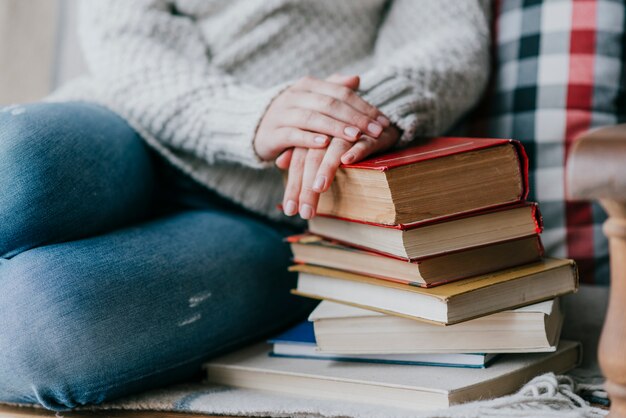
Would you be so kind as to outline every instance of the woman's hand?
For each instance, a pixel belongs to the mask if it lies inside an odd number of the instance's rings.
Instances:
[[[300,147],[284,152],[276,161],[277,166],[282,169],[290,169],[283,201],[283,210],[286,215],[292,216],[299,212],[302,219],[310,219],[315,216],[320,194],[329,188],[341,163],[347,164],[357,162],[374,153],[385,150],[391,147],[398,141],[400,134],[399,130],[391,124],[381,134],[377,139],[364,134],[356,144],[341,138],[334,137],[327,149],[309,149]]]
[[[376,108],[368,103],[355,93],[353,89],[341,84],[305,76],[284,91],[271,103],[261,121],[254,140],[254,148],[259,157],[264,160],[273,160],[284,151],[294,147],[322,149],[329,145],[331,138],[340,138],[347,143],[353,143],[361,138],[363,134],[377,139],[391,122]],[[343,77],[349,82],[358,84],[358,77]]]

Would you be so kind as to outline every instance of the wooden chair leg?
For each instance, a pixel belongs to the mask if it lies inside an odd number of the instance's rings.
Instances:
[[[610,418],[626,418],[626,202],[602,201],[603,205],[610,217],[604,225],[604,231],[610,241],[611,267],[611,290],[607,315],[601,337],[598,356],[601,367],[606,378],[605,386],[611,400]]]
[[[603,228],[610,241],[611,273],[611,285],[608,310],[602,333],[598,354],[600,365],[606,378],[606,387],[612,402],[610,414],[612,418],[626,418],[626,123],[597,129],[585,133],[577,138],[569,156],[566,169],[568,198],[585,200],[598,199],[610,216]]]

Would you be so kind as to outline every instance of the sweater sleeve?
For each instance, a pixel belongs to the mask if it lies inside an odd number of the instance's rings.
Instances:
[[[403,132],[398,145],[403,145],[416,137],[441,135],[451,128],[456,121],[478,101],[487,82],[489,70],[489,2],[477,0],[394,0],[391,5],[379,31],[372,65],[362,75],[361,94],[367,101],[381,109]]]
[[[90,72],[114,109],[135,122],[160,142],[179,153],[188,154],[209,162],[234,162],[257,168],[272,165],[259,159],[253,148],[253,139],[258,125],[268,105],[285,86],[261,89],[240,83],[232,77],[211,66],[208,49],[193,18],[176,13],[172,0],[90,0],[81,4],[80,33],[85,56]]]

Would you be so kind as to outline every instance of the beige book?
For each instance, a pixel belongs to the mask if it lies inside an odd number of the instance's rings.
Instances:
[[[580,362],[581,351],[578,343],[563,340],[556,351],[551,353],[511,354],[504,355],[488,368],[480,369],[375,364],[270,357],[271,346],[264,344],[259,344],[213,360],[204,365],[208,382],[217,384],[325,399],[332,399],[422,410],[443,408],[464,402],[492,398],[512,393],[537,375],[548,372],[560,374],[576,366]]]
[[[440,353],[494,353],[547,352],[556,350],[560,335],[563,319],[558,298],[511,310],[500,312],[446,327],[440,326],[327,301],[322,301],[308,318],[314,323],[315,336],[318,348],[322,352],[339,354]]]

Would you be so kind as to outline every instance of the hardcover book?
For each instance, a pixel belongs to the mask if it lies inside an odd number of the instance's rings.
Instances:
[[[513,392],[536,375],[549,372],[560,374],[576,366],[580,360],[580,344],[562,340],[557,350],[549,353],[515,354],[504,355],[488,368],[474,369],[421,366],[411,367],[400,365],[326,361],[306,361],[301,359],[269,357],[270,346],[266,344],[255,345],[210,361],[204,365],[209,383],[327,399],[336,399],[420,410],[445,408],[455,404],[481,399],[495,398]]]
[[[578,275],[574,261],[565,259],[544,259],[539,262],[456,281],[430,288],[422,288],[343,271],[308,265],[296,265],[289,268],[299,273],[297,288],[293,293],[307,297],[332,301],[412,319],[428,321],[444,325],[458,323],[504,310],[515,308],[538,302],[576,291],[578,286]]]
[[[267,342],[273,345],[270,355],[278,357],[285,357],[315,360],[326,360],[392,364],[400,364],[412,366],[429,366],[452,367],[481,368],[486,367],[496,359],[497,355],[484,353],[406,353],[394,354],[353,354],[349,353],[337,354],[318,351],[312,322],[304,321]]]
[[[342,218],[389,225],[405,224],[463,213],[521,201],[527,197],[527,157],[520,143],[512,140],[476,138],[440,137],[425,140],[420,144],[397,152],[389,153],[354,164],[342,165],[339,169],[330,189],[321,195],[318,207],[318,213]]]
[[[541,233],[543,226],[537,203],[521,203],[493,209],[414,223],[409,225],[388,226],[348,221],[329,217],[317,216],[309,221],[309,231],[314,234],[349,245],[366,249],[389,255],[407,259],[416,259],[529,236]]]
[[[461,250],[453,251],[437,255],[410,260],[400,257],[390,256],[345,245],[310,234],[304,234],[288,237],[296,263],[309,264],[349,271],[383,279],[416,286],[428,287],[502,269],[538,261],[543,254],[543,247],[538,235],[534,235]]]
[[[487,353],[547,352],[556,350],[559,341],[563,320],[558,298],[510,310],[503,311],[446,327],[440,326],[327,301],[322,301],[308,318],[313,322],[318,351],[336,354],[433,353],[467,353],[472,352]]]

